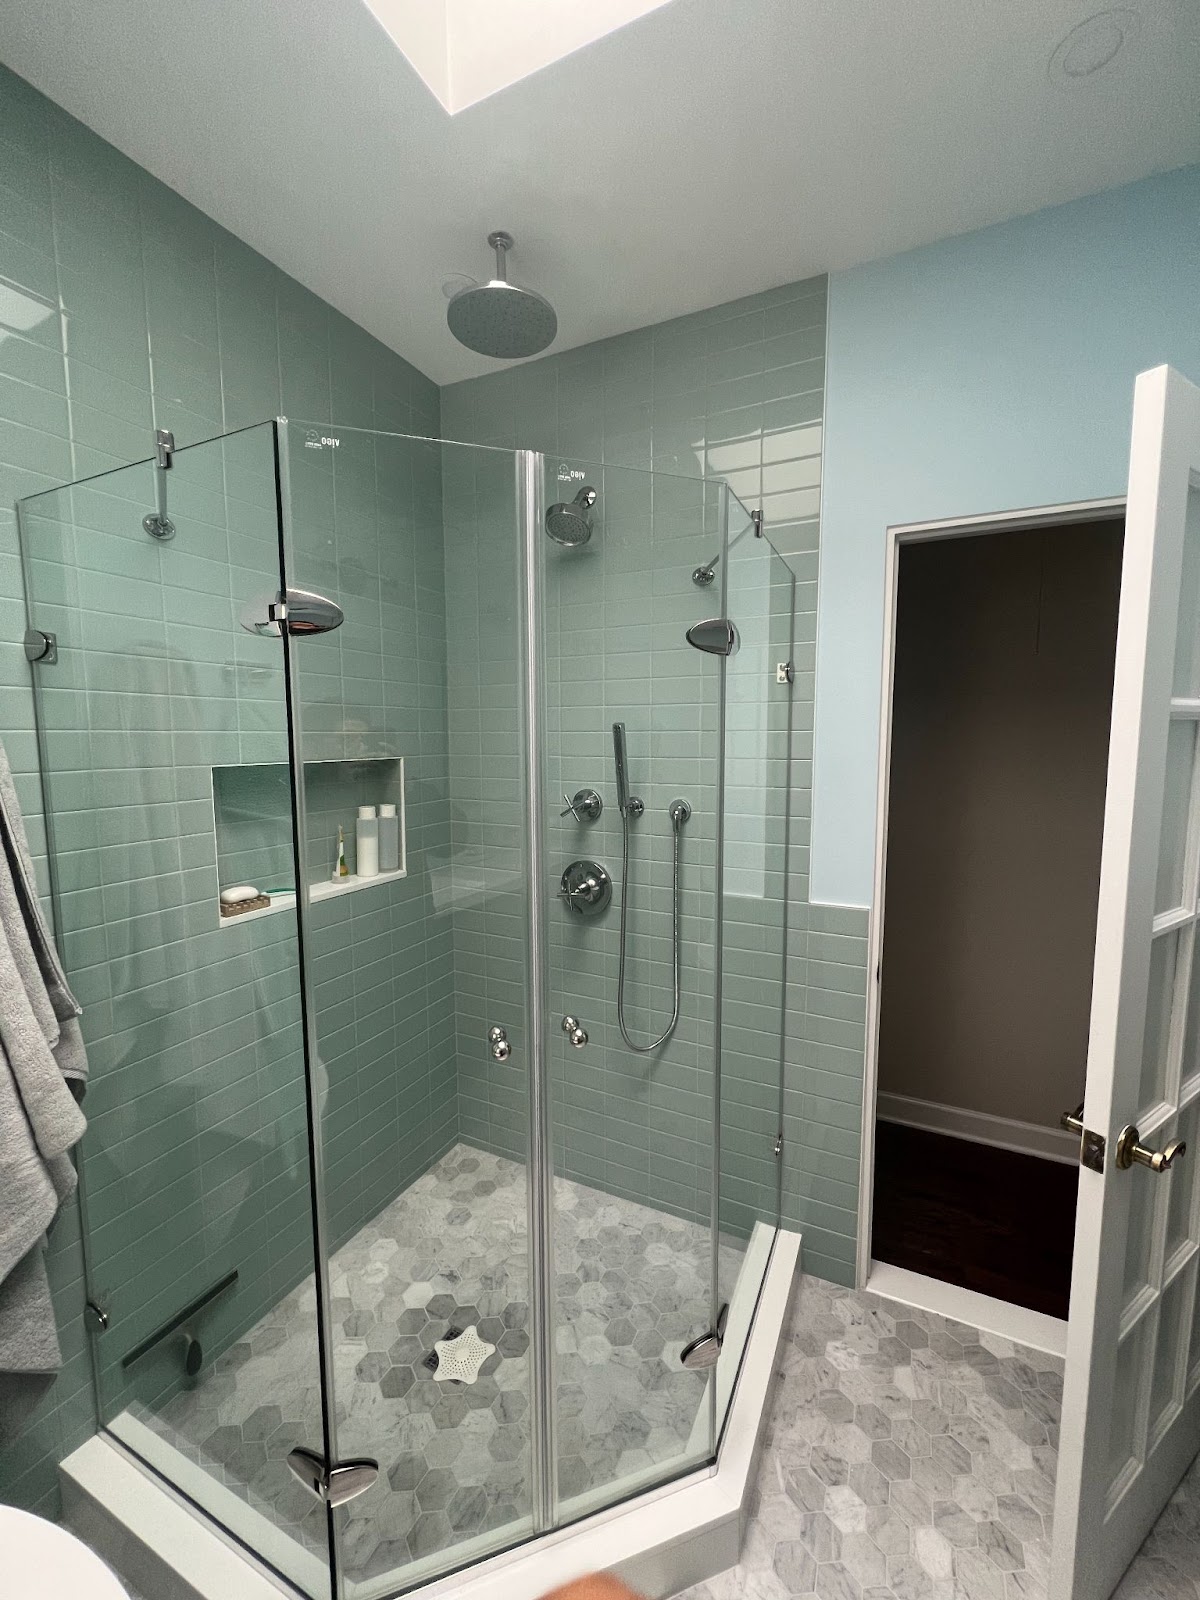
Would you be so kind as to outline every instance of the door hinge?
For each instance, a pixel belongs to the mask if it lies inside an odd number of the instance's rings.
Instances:
[[[738,647],[739,639],[737,629],[729,618],[712,618],[697,623],[686,630],[685,636],[688,643],[702,652],[728,657],[734,654]]]
[[[305,1488],[319,1500],[336,1507],[365,1492],[377,1480],[379,1469],[378,1462],[369,1458],[360,1458],[330,1465],[317,1453],[304,1447],[296,1447],[288,1454],[287,1463],[292,1472]]]
[[[784,1145],[783,1134],[778,1134],[774,1140],[773,1149],[775,1157],[778,1158],[782,1156]]]
[[[1061,1127],[1080,1135],[1080,1146],[1079,1159],[1081,1165],[1096,1173],[1103,1173],[1105,1167],[1106,1151],[1106,1137],[1086,1128],[1083,1123],[1083,1102],[1072,1112],[1064,1112],[1060,1119]]]
[[[30,663],[40,663],[48,665],[56,664],[58,660],[57,634],[30,627],[24,632],[23,643],[25,656]]]
[[[776,663],[776,684],[792,684],[794,680],[794,669],[793,664],[790,660]]]

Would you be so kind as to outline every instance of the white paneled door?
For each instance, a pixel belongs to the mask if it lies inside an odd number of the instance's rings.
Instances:
[[[1136,382],[1099,900],[1082,1153],[1050,1587],[1052,1600],[1106,1600],[1200,1446],[1200,1317],[1196,1311],[1200,1224],[1200,687],[1200,391],[1167,366],[1142,374]]]

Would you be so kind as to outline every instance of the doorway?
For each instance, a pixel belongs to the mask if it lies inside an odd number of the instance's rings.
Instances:
[[[872,960],[877,979],[868,1053],[861,1280],[899,1298],[904,1295],[966,1321],[1052,1345],[1067,1315],[1077,1192],[1077,1142],[1059,1122],[1083,1100],[1123,534],[1122,507],[1109,504],[971,523],[892,531],[889,543],[890,638],[885,675],[880,821]]]

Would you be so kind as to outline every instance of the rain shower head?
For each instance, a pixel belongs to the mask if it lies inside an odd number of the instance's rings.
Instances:
[[[597,499],[597,492],[591,486],[583,486],[571,502],[563,502],[552,505],[546,512],[546,530],[549,537],[557,543],[568,547],[586,544],[592,535],[593,527],[590,511]]]
[[[546,348],[554,340],[557,330],[556,313],[548,301],[536,292],[511,283],[506,278],[505,253],[514,245],[511,235],[499,230],[488,235],[488,244],[496,251],[496,276],[486,284],[465,286],[452,296],[447,307],[447,321],[451,332],[460,343],[478,353],[498,359],[513,359],[532,356]]]

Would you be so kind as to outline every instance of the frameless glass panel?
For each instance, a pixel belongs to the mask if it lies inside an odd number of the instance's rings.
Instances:
[[[1156,914],[1189,904],[1195,886],[1184,884],[1184,877],[1196,744],[1196,723],[1189,719],[1173,719],[1169,725],[1162,823],[1160,837],[1155,906]]]
[[[792,699],[794,575],[736,498],[729,494],[725,611],[738,630],[739,648],[726,662],[725,697],[720,1116],[720,1302],[729,1306],[718,1383],[719,1425],[729,1398],[779,1220],[781,1161],[776,1144],[781,1128],[782,1026],[786,972],[787,860]]]
[[[57,634],[58,660],[34,669],[57,918],[67,968],[81,1003],[91,1071],[80,1160],[90,1297],[108,1313],[107,1331],[92,1336],[103,1422],[117,1437],[306,1592],[328,1594],[327,1514],[290,1474],[284,1458],[297,1443],[324,1451],[297,924],[292,904],[225,917],[221,909],[223,827],[268,841],[288,861],[293,840],[282,642],[238,625],[243,594],[276,595],[281,582],[273,428],[267,425],[176,452],[169,473],[144,463],[25,501],[19,515],[32,626]],[[226,812],[219,773],[243,774],[249,762],[271,762],[283,780],[251,811],[242,790]],[[175,532],[165,543],[149,535],[142,519],[166,511]]]
[[[375,1457],[381,1473],[372,1487],[335,1513],[340,1565],[352,1595],[392,1593],[529,1533],[533,1519],[528,1201],[530,1043],[526,1012],[529,865],[524,850],[520,539],[514,454],[339,427],[287,424],[289,584],[318,591],[345,612],[337,630],[293,642],[294,681],[303,765],[311,979],[322,1081],[338,1458]]]
[[[710,1458],[713,1446],[710,1374],[681,1367],[680,1351],[715,1319],[713,1257],[715,1070],[714,962],[717,907],[720,658],[691,648],[685,634],[692,623],[720,615],[720,583],[703,590],[691,582],[694,568],[723,554],[721,490],[696,479],[554,459],[547,465],[542,553],[547,831],[548,1061],[552,1093],[554,1169],[556,1484],[561,1516],[569,1517]],[[621,744],[624,771],[618,779],[614,736]],[[596,492],[590,507],[578,502],[585,488]],[[673,820],[674,802],[684,801],[687,814]]]

